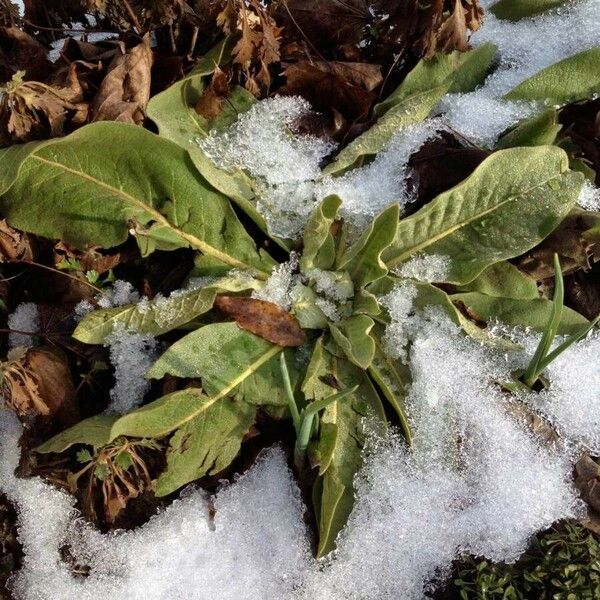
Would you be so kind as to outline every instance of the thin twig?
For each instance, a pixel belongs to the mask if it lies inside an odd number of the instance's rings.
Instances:
[[[26,264],[50,271],[56,274],[59,274],[63,276],[88,286],[93,289],[98,293],[102,293],[102,289],[99,288],[88,281],[75,276],[58,269],[33,261],[22,259],[12,259],[8,262],[13,263]]]

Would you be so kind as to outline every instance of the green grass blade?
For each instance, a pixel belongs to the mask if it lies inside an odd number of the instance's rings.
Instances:
[[[571,336],[558,346],[541,361],[539,365],[539,372],[542,372],[548,365],[573,344],[586,337],[589,332],[593,329],[600,319],[600,315],[598,315],[589,325],[585,326],[578,332]]]
[[[539,367],[544,359],[545,359],[549,352],[559,326],[564,305],[564,283],[558,254],[554,254],[555,281],[555,286],[552,311],[549,321],[534,355],[528,367],[523,376],[523,382],[530,387],[534,384],[543,368]]]

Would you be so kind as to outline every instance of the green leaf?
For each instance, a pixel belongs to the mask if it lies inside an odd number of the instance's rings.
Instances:
[[[461,302],[482,321],[488,321],[494,318],[507,325],[512,326],[530,327],[538,331],[543,331],[546,326],[552,310],[552,301],[543,298],[531,299],[518,299],[488,296],[478,292],[469,292],[465,293],[453,294],[450,297],[454,303]],[[568,308],[564,308],[558,330],[558,335],[572,335],[578,331],[589,322],[580,314]]]
[[[381,257],[383,253],[395,239],[399,216],[399,206],[395,204],[387,208],[375,218],[356,242],[350,246],[338,262],[335,269],[348,271],[357,290],[370,284],[387,275],[388,269]]]
[[[34,449],[40,453],[60,453],[74,445],[79,444],[85,444],[97,448],[105,446],[111,439],[111,429],[118,417],[114,415],[109,415],[101,414],[81,421],[74,426],[58,434]]]
[[[230,398],[224,398],[181,426],[171,438],[167,456],[167,469],[157,478],[156,493],[158,497],[168,495],[184,485],[206,475],[216,475],[231,464],[239,452],[242,440],[254,423],[256,414],[256,407],[242,401],[236,401]]]
[[[12,185],[16,179],[20,170],[21,166],[30,153],[46,142],[31,142],[26,144],[16,145],[0,149],[0,195],[4,194]]]
[[[230,199],[257,225],[264,235],[274,240],[282,249],[289,251],[290,249],[287,243],[281,239],[270,235],[267,224],[264,218],[256,208],[255,195],[250,178],[244,172],[239,170],[233,173],[228,172],[218,168],[200,149],[190,149],[189,153],[191,161],[203,177],[211,186]]]
[[[232,44],[232,39],[226,39],[203,57],[189,75],[178,81],[167,89],[151,98],[147,108],[147,116],[155,122],[161,136],[174,142],[185,148],[197,147],[196,138],[206,136],[211,129],[222,129],[234,122],[240,112],[245,112],[255,101],[254,96],[240,87],[235,87],[222,105],[222,111],[217,118],[210,121],[206,119],[194,109],[204,92],[206,77],[214,72],[216,66],[229,62]]]
[[[390,404],[398,416],[403,433],[408,445],[412,444],[412,435],[404,402],[408,388],[411,382],[411,376],[409,367],[390,357],[386,351],[381,340],[384,328],[378,324],[372,333],[372,337],[375,343],[375,353],[374,358],[369,368],[369,373],[386,399]]]
[[[403,128],[420,122],[427,118],[431,112],[449,89],[450,84],[446,83],[426,90],[417,92],[400,100],[387,110],[383,116],[367,131],[347,145],[323,171],[325,175],[341,174],[350,168],[360,166],[375,155],[389,142],[393,135]]]
[[[600,62],[600,47],[595,47],[569,57],[542,70],[517,86],[503,97],[510,100],[542,101],[549,105],[562,105],[594,97],[600,89],[600,70],[597,66]]]
[[[115,329],[116,324],[121,324],[128,329],[157,336],[178,328],[212,309],[216,294],[224,292],[240,292],[259,288],[261,283],[250,278],[238,278],[230,276],[218,280],[201,288],[177,293],[167,298],[154,299],[142,305],[135,304],[106,309],[96,310],[85,316],[75,329],[73,337],[82,342],[90,344],[102,344]]]
[[[496,46],[490,43],[486,43],[474,49],[465,52],[455,51],[448,54],[439,54],[430,59],[421,59],[417,64],[408,74],[398,88],[388,96],[385,100],[374,107],[375,116],[381,116],[396,104],[415,94],[425,92],[436,86],[449,84],[448,93],[463,93],[470,92],[482,83],[492,64],[497,50]]]
[[[534,299],[539,297],[539,294],[536,281],[521,271],[515,266],[508,262],[504,261],[490,266],[471,282],[463,286],[457,286],[457,292],[478,292],[490,296],[520,299]]]
[[[369,334],[374,325],[373,319],[367,315],[361,314],[355,315],[344,320],[339,324],[330,323],[330,330],[334,339],[349,359],[356,365],[363,369],[367,369],[371,364],[373,360],[375,352],[375,342]]]
[[[252,404],[264,404],[287,405],[279,363],[278,354],[284,349],[240,328],[233,322],[226,322],[207,325],[185,336],[171,346],[166,351],[149,370],[147,378],[160,378],[167,374],[184,378],[201,378],[204,391],[212,398],[218,399],[225,396],[232,396],[246,401]],[[289,368],[293,366],[293,361],[288,361]]]
[[[315,268],[326,270],[330,270],[333,266],[335,258],[335,243],[330,231],[333,224],[337,217],[342,201],[338,196],[332,195],[325,198],[317,208],[310,215],[305,228],[303,238],[303,251],[300,261],[300,269],[305,274]]]
[[[328,327],[328,319],[316,303],[318,299],[317,294],[309,287],[302,284],[296,284],[294,291],[294,300],[290,311],[296,318],[303,329],[323,329]]]
[[[498,151],[486,159],[467,180],[440,195],[414,214],[400,221],[395,241],[383,256],[389,267],[394,268],[417,253],[434,254],[451,257],[451,264],[446,281],[455,284],[463,284],[471,281],[490,265],[519,255],[531,249],[553,231],[576,203],[582,185],[583,175],[568,171],[568,158],[565,152],[556,147],[545,146],[532,148],[518,148]]]
[[[0,200],[0,208],[7,219],[14,227],[47,237],[61,239],[78,247],[93,245],[111,247],[124,243],[131,228],[140,236],[153,237],[156,230],[162,236],[169,231],[171,241],[200,251],[229,266],[257,271],[265,278],[274,261],[263,252],[257,251],[254,241],[240,223],[228,200],[209,187],[192,165],[187,153],[176,145],[139,127],[122,123],[103,122],[89,125],[64,138],[43,145],[27,157],[13,186]]]
[[[497,144],[497,149],[501,149],[528,146],[535,146],[552,145],[555,141],[557,135],[562,127],[557,121],[558,117],[557,112],[554,108],[550,108],[534,116],[522,121],[513,129],[501,137]]]
[[[534,16],[556,7],[566,4],[567,0],[500,0],[491,6],[488,10],[498,18],[505,20],[517,21],[521,19]]]
[[[311,400],[319,400],[331,394],[331,388],[322,383],[319,377],[334,376],[343,389],[350,389],[356,385],[360,386],[354,393],[328,406],[324,411],[320,421],[319,438],[311,449],[312,463],[319,465],[319,475],[313,489],[313,499],[319,532],[318,557],[322,557],[334,549],[336,537],[346,523],[354,502],[354,479],[362,464],[361,452],[364,442],[363,421],[366,416],[375,417],[380,425],[385,430],[385,416],[378,394],[364,371],[354,366],[345,359],[335,357],[317,343],[315,350],[318,355],[312,359],[309,374],[303,385],[304,394]],[[315,386],[313,382],[320,382],[321,386]]]

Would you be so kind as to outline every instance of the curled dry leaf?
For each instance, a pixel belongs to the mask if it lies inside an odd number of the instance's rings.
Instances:
[[[227,34],[237,33],[240,37],[232,51],[233,63],[239,66],[246,79],[245,87],[252,93],[258,96],[261,90],[269,87],[271,82],[269,66],[280,61],[280,40],[282,30],[258,0],[251,0],[247,2],[240,0],[227,0],[225,7],[217,18],[217,23],[223,30]]]
[[[79,416],[76,401],[76,394],[66,357],[63,352],[55,348],[45,347],[39,347],[30,349],[15,349],[9,356],[9,361],[2,365],[2,395],[6,404],[22,417],[38,416],[55,417],[62,425],[70,425],[77,421]]]
[[[16,27],[0,27],[0,82],[8,81],[16,71],[26,70],[29,79],[43,79],[48,74],[51,64],[47,58],[47,50],[42,44],[31,36]]]
[[[8,225],[5,220],[0,220],[0,263],[5,262],[9,262],[13,260],[33,260],[34,255],[33,246],[33,240],[31,236],[27,234],[14,229]]]
[[[239,327],[249,331],[275,344],[285,347],[295,347],[306,343],[306,337],[296,318],[277,305],[266,301],[250,298],[227,296],[218,296],[215,301],[215,306],[224,313],[234,318]]]
[[[300,61],[287,67],[283,74],[287,79],[287,85],[279,91],[283,94],[300,95],[307,99],[317,110],[323,111],[333,108],[347,118],[352,120],[362,118],[367,116],[376,97],[373,91],[382,81],[381,69],[379,65],[364,63],[332,61]]]
[[[197,103],[195,108],[197,112],[205,118],[210,120],[215,118],[220,114],[222,107],[222,102],[228,97],[229,89],[228,78],[224,71],[217,65],[212,76],[210,85],[205,90]]]
[[[6,145],[51,137],[61,136],[65,132],[67,122],[83,123],[87,114],[87,104],[78,102],[79,98],[78,94],[66,88],[60,89],[40,82],[23,80],[24,72],[17,72],[8,84],[0,87],[2,94],[0,102],[0,145]]]
[[[123,43],[119,43],[119,50],[112,62],[91,107],[92,121],[117,121],[141,124],[144,120],[146,107],[150,97],[151,69],[153,59],[149,35],[146,35],[142,43],[128,50]]]
[[[100,275],[114,268],[121,263],[123,257],[121,252],[109,254],[104,254],[96,247],[91,247],[83,251],[77,249],[62,241],[56,244],[53,250],[55,267],[63,261],[77,261],[83,272],[94,271]]]

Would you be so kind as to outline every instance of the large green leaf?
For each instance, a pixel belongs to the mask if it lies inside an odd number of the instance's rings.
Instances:
[[[208,120],[198,113],[195,108],[205,89],[205,83],[207,76],[213,73],[216,67],[229,61],[231,53],[232,40],[226,39],[201,58],[193,70],[185,77],[151,99],[147,108],[147,114],[157,125],[160,135],[186,148],[197,147],[196,138],[205,137],[211,130],[224,128],[236,120],[239,113],[244,112],[255,102],[255,98],[243,88],[235,87],[228,98],[222,104],[222,110],[218,117],[212,120]]]
[[[471,282],[463,286],[458,286],[456,291],[463,292],[479,292],[491,296],[519,299],[534,299],[539,297],[539,294],[536,281],[521,271],[515,266],[508,262],[504,261],[489,267]]]
[[[283,405],[287,404],[277,355],[284,349],[240,328],[232,322],[210,324],[188,334],[168,348],[150,369],[147,375],[150,378],[160,378],[167,374],[184,378],[201,378],[204,391],[212,398],[218,399],[227,396],[242,398],[249,403]]]
[[[22,164],[30,153],[46,142],[31,142],[26,144],[16,145],[0,149],[0,195],[4,194],[12,185],[16,179]]]
[[[356,289],[364,287],[387,275],[388,269],[381,257],[385,250],[391,245],[395,238],[398,225],[399,213],[399,206],[395,204],[387,208],[375,218],[356,242],[350,246],[338,262],[335,268],[349,272]]]
[[[51,238],[59,238],[81,248],[87,245],[114,246],[125,241],[131,230],[137,238],[153,241],[148,250],[163,246],[161,241],[168,240],[167,247],[190,246],[229,266],[257,271],[265,278],[274,261],[267,255],[257,250],[254,242],[238,220],[227,199],[209,187],[192,165],[186,152],[178,146],[139,127],[121,123],[103,123],[90,124],[65,138],[43,145],[27,157],[14,184],[0,200],[0,208],[9,222],[17,228]]]
[[[109,415],[101,414],[82,421],[70,428],[53,437],[36,448],[35,451],[41,453],[60,453],[74,445],[79,444],[85,444],[97,448],[103,447],[111,441],[111,437],[112,427],[119,417],[116,415]]]
[[[302,389],[309,400],[319,400],[337,391],[324,384],[322,379],[333,376],[344,390],[359,385],[356,392],[328,406],[321,417],[318,440],[310,449],[312,462],[319,466],[319,474],[313,490],[313,500],[319,533],[318,558],[334,549],[337,536],[346,523],[354,502],[354,477],[362,465],[361,453],[364,442],[363,421],[366,416],[374,417],[385,429],[385,416],[378,394],[364,371],[356,367],[343,358],[332,356],[318,341]]]
[[[441,194],[415,214],[400,221],[394,243],[384,254],[383,258],[391,269],[418,253],[434,254],[450,257],[451,264],[446,281],[461,285],[472,280],[491,264],[520,255],[536,245],[553,231],[576,203],[582,185],[583,175],[568,171],[568,158],[565,152],[555,146],[509,149],[496,152],[486,159],[469,178],[450,190]]]
[[[202,176],[211,186],[232,200],[259,228],[265,236],[269,237],[283,249],[289,251],[289,245],[283,240],[269,234],[267,223],[256,207],[255,194],[252,185],[252,180],[241,170],[230,173],[217,167],[201,150],[192,148],[188,151],[191,160]]]
[[[121,324],[127,329],[156,336],[178,328],[212,309],[216,294],[224,292],[239,292],[261,288],[259,281],[249,278],[240,278],[232,276],[223,278],[201,288],[177,293],[167,298],[160,298],[140,304],[135,304],[94,311],[84,317],[72,335],[79,341],[90,344],[102,344],[108,335],[112,333],[117,325]]]
[[[565,4],[568,0],[500,0],[489,7],[490,12],[500,19],[515,21],[540,14],[551,9]]]
[[[552,301],[543,298],[529,299],[520,299],[489,296],[478,292],[457,293],[450,296],[453,302],[463,304],[468,308],[470,313],[477,316],[480,320],[487,321],[491,319],[496,319],[505,324],[511,326],[529,327],[542,332],[547,325],[552,309]],[[581,330],[581,327],[589,323],[583,316],[568,308],[564,308],[558,332],[559,335],[571,335]]]
[[[324,169],[324,175],[340,174],[352,167],[360,166],[379,152],[391,139],[395,133],[406,127],[420,122],[427,118],[431,112],[449,89],[451,83],[446,83],[435,87],[417,92],[400,100],[387,110],[383,116],[367,131],[350,143],[336,156],[335,160]]]
[[[214,475],[224,470],[235,458],[239,452],[242,440],[254,423],[256,414],[256,407],[245,402],[224,398],[181,426],[171,438],[167,456],[167,466],[164,472],[158,477],[156,485],[156,495],[160,497],[170,494],[186,484],[206,475]]]
[[[554,143],[562,125],[558,124],[558,115],[556,109],[550,108],[532,117],[526,119],[521,122],[513,129],[501,137],[497,144],[497,148],[501,149],[528,146],[535,146],[550,145]]]
[[[430,59],[421,59],[417,64],[408,74],[398,88],[383,101],[374,107],[374,115],[381,116],[396,104],[415,94],[424,92],[440,85],[449,84],[448,93],[465,93],[473,90],[483,81],[493,62],[497,50],[496,46],[490,43],[485,43],[478,47],[466,52],[455,51],[448,54],[440,53]]]
[[[559,105],[595,97],[600,89],[600,70],[598,66],[600,62],[600,47],[595,47],[569,57],[542,70],[517,86],[504,97],[509,100],[542,101],[549,105]]]

